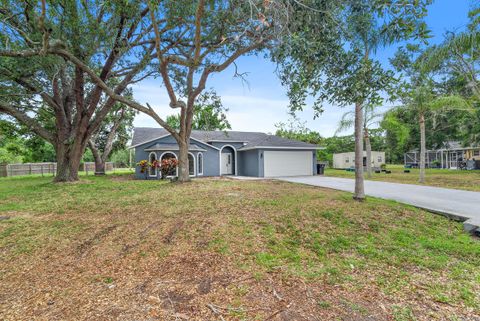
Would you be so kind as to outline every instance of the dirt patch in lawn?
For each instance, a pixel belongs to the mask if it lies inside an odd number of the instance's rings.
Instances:
[[[361,204],[352,201],[349,194],[305,186],[269,181],[199,180],[186,184],[128,180],[123,181],[106,177],[92,179],[92,184],[62,186],[60,190],[71,196],[45,202],[45,196],[58,194],[57,186],[43,185],[50,193],[38,189],[23,199],[14,199],[20,207],[25,206],[30,214],[0,221],[0,317],[6,320],[28,319],[59,320],[297,320],[423,320],[456,318],[471,319],[479,315],[480,243],[462,232],[461,225],[431,214],[390,202],[373,199]]]

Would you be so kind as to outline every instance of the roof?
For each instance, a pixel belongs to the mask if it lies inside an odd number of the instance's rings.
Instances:
[[[427,150],[427,152],[431,152],[452,151],[460,151],[465,150],[476,149],[480,148],[480,146],[479,145],[475,145],[465,146],[459,141],[447,141],[443,143],[441,147],[437,149]],[[412,153],[419,152],[418,148],[408,151],[408,153]]]
[[[354,155],[355,153],[355,151],[351,151],[351,152],[333,153],[334,157],[336,155]],[[371,153],[381,153],[385,154],[385,151],[378,151],[372,150]],[[366,152],[364,149],[363,153],[365,154]]]
[[[278,148],[301,149],[320,149],[320,147],[316,145],[294,140],[284,138],[259,132],[225,131],[210,131],[192,130],[191,138],[205,143],[218,142],[239,142],[244,143],[244,146],[238,149],[238,151],[262,148]],[[159,128],[135,127],[132,141],[131,148],[156,140],[156,139],[170,135],[164,128]]]
[[[179,150],[179,149],[178,145],[174,144],[160,144],[158,143],[144,150],[147,151],[162,151],[162,150],[166,151],[175,150]],[[195,144],[190,144],[189,151],[207,151]]]

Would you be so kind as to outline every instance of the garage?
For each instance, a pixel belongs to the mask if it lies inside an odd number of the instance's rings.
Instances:
[[[264,177],[296,176],[313,175],[313,158],[312,151],[264,151]]]

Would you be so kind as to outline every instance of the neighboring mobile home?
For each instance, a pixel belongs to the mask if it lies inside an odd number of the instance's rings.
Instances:
[[[316,172],[316,151],[321,148],[315,145],[257,132],[221,131],[204,131],[192,130],[189,152],[189,168],[191,176],[214,176],[231,175],[261,177],[299,176],[312,175]],[[161,161],[166,158],[177,158],[179,148],[174,138],[163,128],[135,128],[131,148],[135,148],[135,163],[145,159],[151,162],[156,160]],[[136,176],[141,179],[160,179],[161,174],[157,168],[149,168],[148,173],[142,173],[137,165]],[[176,171],[172,176],[179,175]]]
[[[345,153],[341,153],[333,154],[333,168],[338,169],[344,169],[351,168],[355,166],[355,152],[347,152]],[[371,153],[371,159],[372,167],[379,167],[383,164],[385,164],[385,152],[373,151]],[[366,152],[365,150],[363,153],[363,165],[366,166],[367,161]]]

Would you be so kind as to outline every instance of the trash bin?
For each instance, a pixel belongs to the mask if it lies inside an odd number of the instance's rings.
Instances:
[[[324,174],[325,164],[317,164],[317,175],[322,175]]]

